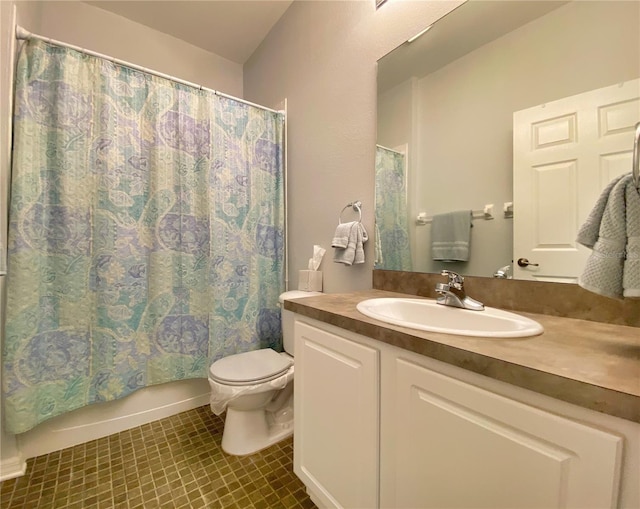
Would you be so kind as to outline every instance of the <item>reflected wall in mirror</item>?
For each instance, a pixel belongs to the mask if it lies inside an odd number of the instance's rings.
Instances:
[[[544,281],[573,282],[576,276],[551,267],[570,264],[573,271],[581,271],[580,263],[555,260],[560,255],[575,251],[586,259],[589,251],[575,243],[575,235],[604,187],[614,176],[631,171],[634,125],[640,118],[640,1],[521,1],[515,2],[470,0],[441,19],[423,36],[398,48],[378,61],[378,108],[376,176],[376,269],[438,272],[444,268],[467,275],[491,277],[507,265],[507,276]],[[477,216],[470,231],[470,260],[463,262],[442,262],[431,260],[431,216],[459,210],[471,210]],[[599,102],[571,113],[572,104],[596,95]],[[538,266],[514,267],[513,259],[527,258]],[[483,220],[484,207],[493,203],[493,220]],[[514,118],[529,121],[527,128],[514,127]],[[518,155],[518,139],[525,140],[525,154]],[[603,87],[614,94],[612,99],[598,95]],[[503,207],[512,202],[513,218],[503,212]],[[595,146],[599,147],[591,161],[583,158]],[[552,161],[531,152],[534,148],[544,155],[553,153]],[[527,248],[514,247],[514,242],[527,244]],[[522,180],[519,171],[530,175]],[[419,213],[428,220],[417,221]]]

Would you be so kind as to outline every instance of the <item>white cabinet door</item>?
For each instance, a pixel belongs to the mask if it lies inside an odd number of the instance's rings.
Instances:
[[[524,257],[538,266],[521,267],[514,263],[514,278],[558,282],[576,282],[591,251],[575,242],[578,229],[584,222],[602,190],[614,177],[631,171],[634,127],[640,119],[640,81],[638,79],[576,95],[514,113],[514,201],[516,208],[514,215],[514,262]]]
[[[403,359],[396,359],[395,418],[396,437],[395,464],[395,508],[506,508],[510,509],[523,508],[615,508],[618,489],[622,442],[621,438],[501,396],[449,377]]]
[[[375,349],[295,320],[294,434],[294,471],[301,478],[316,501],[324,507],[373,509],[378,506],[379,420],[379,352]]]

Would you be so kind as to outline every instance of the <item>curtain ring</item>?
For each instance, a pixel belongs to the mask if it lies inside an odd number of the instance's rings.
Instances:
[[[361,208],[362,204],[360,200],[355,202],[349,203],[341,210],[339,217],[338,224],[343,224],[342,221],[341,217],[343,212],[350,207],[352,207],[355,212],[356,210],[359,214],[358,222],[361,222],[362,216],[362,212]]]

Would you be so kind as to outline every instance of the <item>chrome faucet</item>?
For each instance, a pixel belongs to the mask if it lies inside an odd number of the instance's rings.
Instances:
[[[435,292],[441,295],[435,300],[439,304],[466,309],[479,311],[484,310],[484,305],[468,296],[466,294],[464,287],[464,278],[458,274],[454,272],[442,269],[441,274],[449,277],[449,283],[436,283]]]
[[[511,265],[506,265],[502,267],[501,267],[494,272],[493,277],[495,278],[508,279],[512,279],[511,270]]]

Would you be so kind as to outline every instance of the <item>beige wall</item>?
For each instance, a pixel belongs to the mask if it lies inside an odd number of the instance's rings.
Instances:
[[[288,129],[290,288],[297,288],[298,270],[306,268],[314,244],[320,244],[328,250],[322,265],[325,292],[337,292],[370,288],[372,284],[373,239],[365,245],[366,261],[365,265],[348,267],[332,262],[331,242],[340,211],[347,203],[358,199],[363,202],[363,221],[369,233],[373,233],[374,172],[376,133],[376,61],[399,44],[461,3],[457,1],[389,1],[376,11],[374,1],[295,1],[244,67],[245,98],[262,104],[274,105],[288,98]]]
[[[389,148],[412,143],[412,134],[413,118],[417,111],[414,114],[414,83],[417,83],[417,79],[411,78],[394,87],[378,97],[377,108],[377,143]]]
[[[33,28],[29,26],[24,26],[35,33],[82,47],[158,71],[238,97],[243,96],[243,74],[241,65],[199,48],[174,37],[155,30],[112,13],[84,3],[75,1],[46,1],[42,2],[17,2],[21,4],[39,3],[41,11],[39,26]]]

